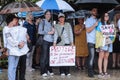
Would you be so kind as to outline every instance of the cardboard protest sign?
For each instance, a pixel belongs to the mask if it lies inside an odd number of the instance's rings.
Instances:
[[[104,38],[103,43],[103,45],[105,45],[113,43],[114,39],[115,39],[116,33],[115,29],[114,24],[109,24],[111,25],[101,25],[100,29]]]
[[[74,47],[70,46],[57,46],[55,47],[51,46],[50,49],[50,55],[49,53],[50,57],[50,66],[75,66],[75,45]]]
[[[111,25],[101,25],[101,27],[100,28],[102,33],[104,37],[115,36],[115,29],[114,24],[109,24]]]

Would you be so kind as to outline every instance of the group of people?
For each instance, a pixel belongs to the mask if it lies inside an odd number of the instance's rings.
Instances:
[[[6,47],[8,52],[8,80],[25,80],[25,74],[26,70],[29,71],[33,71],[34,69],[33,67],[32,69],[33,55],[36,48],[36,63],[39,67],[40,65],[40,70],[42,77],[53,76],[54,72],[49,64],[49,60],[50,56],[49,53],[50,49],[50,46],[55,46],[53,47],[60,46],[76,46],[76,65],[79,70],[87,68],[85,63],[87,58],[87,64],[88,76],[93,78],[95,73],[94,68],[94,58],[97,50],[99,56],[98,61],[98,69],[99,71],[98,78],[107,78],[111,77],[107,70],[108,64],[108,58],[110,53],[114,51],[113,58],[113,63],[112,67],[116,67],[116,53],[119,53],[119,47],[115,47],[120,45],[119,42],[119,36],[120,18],[120,14],[115,16],[114,21],[114,23],[112,23],[108,20],[110,19],[108,13],[106,12],[102,15],[100,19],[97,19],[97,8],[93,8],[91,11],[91,16],[85,20],[85,17],[82,17],[78,18],[78,24],[73,27],[75,28],[72,28],[71,24],[65,21],[65,14],[61,13],[60,12],[58,16],[58,20],[57,24],[52,25],[51,16],[52,18],[51,13],[50,11],[46,11],[44,14],[44,19],[42,19],[35,24],[34,21],[32,14],[28,13],[24,22],[22,22],[22,26],[19,25],[19,20],[16,16],[11,14],[6,18],[7,26],[4,27],[3,32],[4,47]],[[108,35],[106,36],[108,37],[104,37],[104,33],[102,32],[101,27],[108,25],[112,25],[110,24],[114,24],[115,26],[114,30],[116,34],[112,37]],[[59,70],[61,76],[70,76],[70,66],[61,66],[60,65]],[[106,38],[115,39],[115,40],[114,44],[113,41],[110,43],[103,45],[103,43]],[[61,41],[58,43],[57,41],[58,37],[61,37]],[[119,59],[118,57],[117,62],[117,66],[120,66]],[[99,37],[97,37],[97,34],[99,34]],[[99,41],[99,40],[103,40],[103,41]],[[98,40],[99,44],[97,42]]]
[[[91,77],[95,77],[93,76],[97,73],[94,70],[94,58],[96,53],[98,53],[98,69],[99,75],[98,73],[98,78],[110,78],[110,75],[107,70],[108,66],[108,60],[110,53],[117,51],[118,54],[119,52],[118,50],[119,46],[119,40],[117,40],[118,42],[116,43],[116,37],[117,39],[119,36],[120,35],[115,33],[117,32],[118,34],[120,29],[119,27],[120,27],[119,23],[120,19],[120,16],[115,17],[113,21],[114,22],[110,22],[110,18],[108,13],[107,12],[103,13],[101,17],[99,18],[101,19],[97,19],[97,10],[98,9],[94,8],[91,10],[91,14],[93,14],[88,18],[86,19],[85,24],[86,30],[86,34],[88,49],[88,76]],[[115,60],[114,62],[115,58],[116,57],[113,57],[113,64],[112,67],[113,67],[117,66],[114,64],[116,63]],[[117,65],[119,66],[119,57],[118,55]],[[120,14],[119,12],[118,14],[115,15],[117,15]],[[113,53],[113,56],[115,55]],[[117,35],[118,37],[115,36]],[[116,45],[114,44],[118,44]]]

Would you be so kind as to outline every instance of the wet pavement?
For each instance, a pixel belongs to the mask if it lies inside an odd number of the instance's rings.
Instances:
[[[54,68],[53,70],[55,74],[54,76],[48,76],[47,78],[43,78],[40,74],[40,73],[39,69],[34,70],[36,71],[30,72],[26,72],[26,80],[120,80],[120,69],[116,70],[108,70],[109,74],[110,72],[111,77],[108,79],[98,79],[97,75],[96,74],[94,78],[89,78],[87,75],[87,71],[85,70],[79,70],[74,67],[72,67],[71,70],[71,76],[69,77],[65,76],[67,77],[61,77],[59,73],[59,69],[58,68]],[[0,80],[8,80],[7,77],[7,69],[3,69],[3,71],[4,72],[0,73]]]

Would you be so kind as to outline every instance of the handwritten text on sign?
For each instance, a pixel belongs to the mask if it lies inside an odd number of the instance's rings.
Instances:
[[[109,36],[115,36],[115,29],[114,24],[109,24],[111,25],[103,25],[100,27],[101,31],[102,32],[104,37]]]
[[[70,46],[57,46],[55,47],[51,46],[50,49],[50,66],[75,66],[75,45],[74,47]]]

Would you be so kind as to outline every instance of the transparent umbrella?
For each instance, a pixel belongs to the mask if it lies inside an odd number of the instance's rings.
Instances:
[[[33,3],[24,1],[20,1],[22,2],[14,2],[7,4],[1,8],[0,13],[1,14],[6,14],[15,13],[22,12],[26,12],[31,11],[29,12],[34,11],[38,11],[42,10],[40,7]]]

